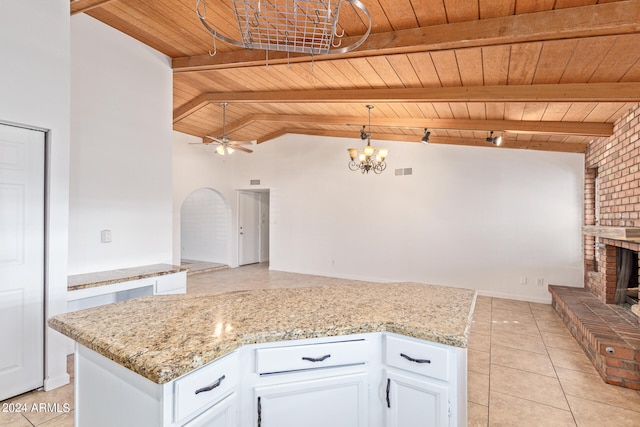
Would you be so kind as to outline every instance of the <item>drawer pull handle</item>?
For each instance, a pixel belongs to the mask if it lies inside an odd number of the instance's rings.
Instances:
[[[223,375],[216,381],[210,385],[196,390],[195,393],[196,395],[203,392],[207,392],[212,390],[220,386],[222,381],[225,379],[225,375]]]
[[[403,353],[402,353],[399,355],[409,361],[421,364],[423,363],[427,363],[429,364],[432,362],[428,359],[416,359]]]
[[[306,357],[302,357],[302,360],[313,362],[321,362],[327,359],[332,356],[329,354],[327,354],[323,356],[318,358]]]

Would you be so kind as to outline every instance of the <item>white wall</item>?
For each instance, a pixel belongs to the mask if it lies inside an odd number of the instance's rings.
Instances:
[[[237,202],[237,197],[231,186],[230,178],[232,171],[230,164],[231,157],[222,157],[215,154],[213,145],[204,146],[201,139],[178,132],[173,132],[173,264],[180,264],[182,243],[181,238],[181,209],[188,196],[199,189],[205,188],[216,191],[227,208],[227,224],[220,228],[215,232],[224,233],[230,233],[234,226],[236,220],[231,212],[236,212]],[[216,247],[216,262],[237,266],[237,258],[234,265],[232,254],[237,246],[233,236],[229,234],[226,243],[226,248]]]
[[[72,41],[71,46],[71,165],[69,249],[69,275],[150,264],[172,262],[172,199],[171,195],[172,75],[169,58],[86,15],[80,14],[71,18]],[[112,231],[112,243],[101,243],[101,232],[104,228]]]
[[[0,121],[47,129],[47,167],[46,260],[45,317],[50,317],[66,310],[68,205],[70,117],[70,63],[69,0],[2,0],[0,7],[0,55],[2,62],[0,69]],[[47,327],[45,331],[45,390],[51,389],[67,383],[65,341],[63,336]]]
[[[182,204],[180,217],[181,221],[180,231],[181,251],[181,259],[215,262],[225,264],[228,259],[228,246],[230,238],[230,217],[231,211],[228,205],[221,195],[214,190],[207,188],[201,188],[191,193]]]
[[[359,140],[320,138],[290,135],[254,147],[254,154],[233,156],[227,160],[227,175],[231,173],[233,190],[250,188],[249,179],[261,179],[261,188],[271,188],[270,269],[378,281],[412,281],[478,289],[481,294],[543,302],[550,302],[547,283],[582,287],[583,274],[581,226],[582,222],[583,155],[519,150],[386,142],[373,142],[390,148],[389,169],[380,175],[365,175],[347,170],[347,147],[363,145]],[[190,175],[201,175],[200,165],[188,162],[185,153],[181,165],[188,165]],[[394,168],[413,168],[413,176],[394,176]],[[207,173],[213,175],[216,163],[207,163]],[[215,185],[203,177],[202,186]],[[537,278],[543,278],[544,286],[537,286]],[[520,285],[521,278],[526,278],[528,284]]]

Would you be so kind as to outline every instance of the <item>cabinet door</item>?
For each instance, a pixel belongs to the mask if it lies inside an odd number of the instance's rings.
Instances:
[[[234,393],[229,396],[188,423],[183,427],[236,427],[236,415],[237,411],[236,398],[236,394]]]
[[[447,386],[436,383],[423,377],[399,374],[391,371],[387,371],[386,388],[385,393],[386,401],[384,402],[386,410],[386,427],[422,427],[449,426],[449,416],[448,409],[449,405],[448,390]]]
[[[255,388],[255,426],[262,427],[366,427],[368,412],[368,387],[367,374],[363,373],[318,379],[298,381],[269,386]]]

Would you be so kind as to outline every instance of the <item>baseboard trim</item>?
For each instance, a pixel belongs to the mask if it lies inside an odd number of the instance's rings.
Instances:
[[[68,373],[50,378],[45,379],[44,384],[44,391],[49,391],[61,387],[70,383],[70,377]]]

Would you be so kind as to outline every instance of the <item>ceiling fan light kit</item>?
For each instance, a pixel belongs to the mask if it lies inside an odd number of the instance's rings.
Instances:
[[[218,144],[216,148],[216,153],[221,156],[228,155],[232,154],[235,150],[245,151],[243,152],[252,153],[253,151],[249,149],[242,146],[244,144],[251,144],[251,141],[235,141],[228,137],[226,133],[226,111],[227,103],[222,103],[221,106],[223,110],[223,134],[219,137],[207,136],[203,137],[211,140],[211,141],[203,143],[208,144],[214,142]]]
[[[223,156],[226,154],[232,154],[234,151],[234,149],[227,145],[219,145],[216,147],[216,151],[219,155]]]

